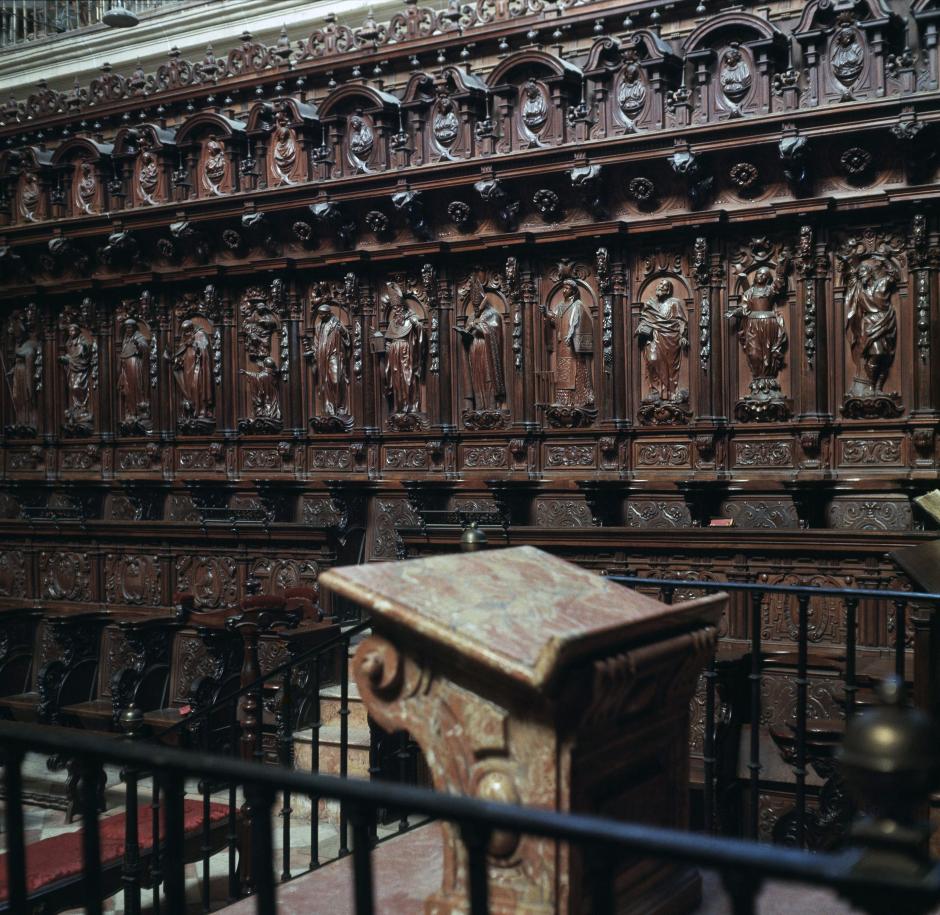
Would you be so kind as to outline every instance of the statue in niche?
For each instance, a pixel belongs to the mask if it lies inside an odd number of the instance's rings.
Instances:
[[[363,116],[357,112],[349,121],[350,132],[349,139],[349,149],[355,165],[365,171],[367,162],[372,152],[374,141],[374,132]]]
[[[832,39],[831,66],[834,74],[842,85],[848,88],[856,82],[862,71],[864,64],[864,52],[859,40],[858,33],[851,20],[840,17],[840,24]]]
[[[269,357],[262,360],[259,371],[240,369],[240,374],[245,375],[248,381],[249,403],[253,418],[247,422],[241,421],[238,425],[242,431],[279,431],[282,427],[282,417],[280,401],[280,375],[278,367],[273,358]]]
[[[752,377],[749,387],[750,393],[735,406],[736,417],[742,421],[781,421],[789,418],[789,410],[780,388],[778,376],[783,367],[788,341],[783,315],[776,308],[777,302],[786,290],[786,274],[789,264],[789,253],[784,251],[774,272],[767,265],[757,268],[752,285],[745,291],[739,304],[727,310],[725,317],[733,322]]]
[[[180,428],[186,431],[209,431],[214,425],[214,381],[212,343],[203,326],[192,319],[185,319],[180,326],[180,343],[173,355],[172,370],[180,397],[181,413],[179,417]]]
[[[632,121],[641,113],[645,105],[647,96],[647,89],[643,82],[641,69],[636,62],[630,62],[625,66],[622,79],[617,94],[618,105],[625,116]]]
[[[545,124],[548,118],[548,109],[543,91],[535,79],[529,78],[525,84],[522,91],[523,102],[521,116],[524,124],[531,132],[538,132]]]
[[[118,380],[119,418],[121,431],[130,434],[149,431],[147,425],[150,416],[149,379],[150,342],[140,329],[138,321],[130,316],[123,321],[124,334],[119,353],[119,375]]]
[[[159,181],[159,174],[156,158],[152,152],[144,150],[141,154],[141,163],[138,178],[138,188],[141,199],[144,203],[155,205],[159,202],[153,197],[157,190]]]
[[[278,329],[278,323],[274,315],[265,310],[261,311],[254,310],[245,324],[245,341],[246,351],[251,361],[259,363],[271,354],[273,336]]]
[[[214,137],[208,140],[206,146],[206,157],[203,167],[203,188],[211,194],[218,196],[222,195],[221,186],[226,176],[227,166],[223,145]]]
[[[75,434],[90,434],[92,430],[93,415],[90,404],[91,378],[95,353],[95,344],[76,322],[68,325],[64,354],[59,355],[59,360],[65,369],[68,395],[68,404],[65,410],[65,431]]]
[[[293,184],[292,175],[297,163],[297,151],[296,136],[291,126],[286,112],[282,110],[277,113],[272,137],[271,172],[273,184]]]
[[[19,214],[22,219],[28,222],[35,222],[37,218],[36,213],[40,197],[40,191],[38,178],[35,172],[27,171],[22,178],[19,191]]]
[[[79,212],[91,215],[95,212],[94,208],[96,200],[97,188],[97,181],[92,163],[83,160],[79,166],[79,179],[76,190],[76,206]]]
[[[751,88],[752,76],[748,63],[738,46],[733,45],[723,53],[719,73],[719,84],[724,95],[733,102],[737,103],[743,100]]]
[[[32,329],[34,323],[29,313],[14,312],[6,330],[11,339],[12,365],[5,369],[13,414],[13,423],[5,429],[7,435],[27,437],[34,437],[38,431],[37,376],[41,376],[41,346]]]
[[[688,403],[689,391],[679,388],[682,353],[689,351],[688,318],[684,304],[674,296],[674,285],[669,279],[663,279],[658,284],[654,295],[643,304],[640,314],[640,320],[635,333],[641,348],[649,390],[639,412],[642,421],[652,423],[671,423],[686,422],[689,414],[684,405]]]
[[[348,331],[329,304],[330,290],[325,284],[321,284],[312,297],[315,325],[312,339],[305,338],[305,353],[312,362],[317,414],[310,421],[311,427],[318,431],[348,431],[352,425],[352,418],[349,414],[349,385],[348,368],[351,349],[351,339]]]
[[[464,327],[455,327],[466,347],[470,390],[471,409],[464,412],[464,424],[469,428],[494,428],[503,423],[503,409],[506,398],[503,363],[503,318],[488,299],[485,288],[478,276],[473,275],[465,292],[465,303],[472,305],[473,314]]]
[[[439,100],[437,112],[434,117],[433,122],[434,137],[441,146],[448,147],[454,143],[459,133],[459,120],[453,100],[448,95],[442,95]]]
[[[580,298],[578,283],[569,277],[561,282],[561,299],[553,309],[543,304],[541,311],[553,333],[553,356],[552,365],[554,401],[546,414],[553,424],[578,425],[592,421],[597,416],[594,407],[593,368],[594,337],[592,316]]]
[[[885,394],[884,388],[896,355],[897,343],[897,317],[894,300],[901,273],[900,266],[892,249],[882,243],[873,253],[864,252],[854,240],[849,242],[850,254],[839,254],[846,278],[846,327],[855,369],[854,379],[843,406],[843,413],[850,418],[896,417],[902,413],[899,394]]]
[[[382,297],[381,304],[389,314],[388,325],[384,334],[384,350],[385,354],[384,381],[385,392],[389,398],[392,417],[416,416],[421,413],[422,399],[421,383],[424,377],[427,348],[426,333],[424,323],[405,301],[404,295],[397,283],[389,282],[387,286],[388,290]]]

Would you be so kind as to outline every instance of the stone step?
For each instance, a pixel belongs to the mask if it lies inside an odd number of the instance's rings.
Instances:
[[[321,691],[320,720],[324,726],[339,724],[341,706],[341,689],[339,685],[328,687]],[[368,717],[366,708],[352,682],[348,694],[347,708],[349,712],[348,721],[350,727],[368,728]]]
[[[369,779],[370,734],[367,727],[350,726],[348,730],[347,761],[347,776]],[[319,754],[319,772],[323,774],[340,775],[340,726],[337,722],[320,727]],[[307,772],[311,771],[311,743],[314,730],[308,729],[294,734],[294,769]],[[318,806],[318,820],[335,825],[339,819],[339,804],[334,801],[320,800]],[[301,821],[310,821],[310,803],[308,797],[298,797],[292,800],[293,815]]]

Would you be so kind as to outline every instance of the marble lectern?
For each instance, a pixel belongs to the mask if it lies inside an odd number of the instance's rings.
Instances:
[[[585,812],[664,826],[684,827],[687,821],[689,708],[696,681],[714,647],[717,626],[728,598],[720,594],[669,607],[530,546],[329,570],[320,577],[321,586],[358,603],[372,615],[373,634],[359,645],[353,661],[354,675],[369,713],[387,731],[407,730],[421,747],[437,790],[554,810]],[[496,833],[489,846],[490,906],[493,913],[588,913],[592,907],[581,854],[545,839]],[[617,863],[617,912],[680,912],[694,910],[701,894],[698,874],[688,867],[635,857]],[[454,829],[445,827],[443,886],[424,903],[427,915],[461,912],[468,910],[464,849]]]

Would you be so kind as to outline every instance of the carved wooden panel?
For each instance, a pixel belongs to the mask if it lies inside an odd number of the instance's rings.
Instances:
[[[193,594],[196,606],[201,609],[216,609],[236,606],[240,593],[238,563],[234,557],[211,555],[188,556],[177,558],[175,565],[176,591]]]
[[[42,597],[53,600],[88,601],[92,600],[91,579],[91,560],[88,553],[66,550],[60,551],[44,551],[39,554],[40,592]]]
[[[104,573],[105,599],[110,603],[158,606],[163,603],[161,599],[162,566],[159,557],[151,555],[129,554],[109,554],[105,558]]]

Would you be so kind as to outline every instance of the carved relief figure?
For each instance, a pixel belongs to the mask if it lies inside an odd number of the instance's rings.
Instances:
[[[743,100],[751,88],[752,76],[750,68],[740,49],[733,45],[723,54],[719,71],[719,84],[724,95],[733,102],[737,103]]]
[[[90,402],[90,389],[92,368],[94,353],[94,344],[77,323],[69,323],[64,353],[58,357],[65,370],[68,394],[68,404],[65,411],[66,427],[75,431],[86,430],[90,432],[93,417]]]
[[[318,414],[323,418],[334,418],[345,431],[351,424],[349,414],[349,387],[348,368],[351,345],[349,332],[328,304],[328,291],[319,289],[313,300],[315,307],[315,329],[309,354],[312,359]]]
[[[289,120],[285,111],[280,111],[276,116],[272,138],[271,171],[272,185],[293,184],[292,175],[298,162],[298,156],[296,138],[294,131],[290,126]]]
[[[7,328],[12,344],[12,365],[5,369],[13,413],[13,426],[7,428],[8,434],[31,436],[36,434],[38,426],[37,393],[37,372],[41,365],[41,353],[40,344],[32,330],[32,320],[17,311],[11,318]]]
[[[21,176],[18,192],[18,209],[19,215],[24,221],[33,222],[37,220],[37,212],[40,196],[40,191],[38,179],[36,173],[32,171],[27,171]]]
[[[388,283],[388,292],[382,296],[382,306],[389,310],[388,325],[384,335],[385,345],[384,383],[392,414],[412,414],[421,412],[421,382],[424,376],[426,356],[426,338],[425,327],[419,316],[406,304],[401,288],[395,283]]]
[[[522,89],[522,103],[521,116],[524,124],[530,131],[537,132],[544,126],[548,118],[548,109],[544,94],[536,80],[529,78]]]
[[[206,145],[206,156],[203,166],[202,182],[205,190],[211,195],[222,196],[221,186],[226,176],[227,165],[222,144],[215,138],[210,138]]]
[[[130,317],[123,322],[124,334],[119,355],[119,376],[118,383],[119,405],[119,415],[122,426],[128,429],[138,428],[150,416],[149,389],[149,369],[150,347],[149,341],[141,331],[137,320]]]
[[[245,375],[248,381],[250,407],[252,412],[254,429],[258,431],[281,429],[280,381],[279,370],[273,358],[264,358],[259,371],[240,369],[240,374]]]
[[[467,294],[473,309],[473,315],[464,328],[455,328],[463,337],[467,350],[472,406],[475,411],[500,411],[506,398],[503,364],[503,318],[487,298],[482,282],[475,274],[471,279]]]
[[[849,335],[855,374],[850,396],[862,397],[881,394],[895,357],[897,342],[897,316],[893,301],[900,275],[900,266],[883,245],[879,250],[861,260],[843,259],[847,273],[846,302],[846,330]]]
[[[94,215],[97,191],[97,181],[92,163],[83,160],[79,166],[75,200],[77,212]]]
[[[180,343],[173,356],[173,374],[181,399],[181,422],[194,423],[198,426],[211,426],[214,413],[214,386],[212,344],[204,328],[191,319],[186,319],[180,327]]]
[[[654,402],[676,403],[688,400],[688,391],[679,389],[681,358],[683,351],[688,351],[688,319],[684,304],[674,296],[673,282],[663,278],[656,287],[656,293],[643,304],[636,336],[642,348],[643,360],[650,391],[645,401]]]
[[[141,200],[147,204],[154,205],[158,203],[154,196],[157,190],[159,181],[159,173],[156,158],[152,152],[144,150],[141,154],[138,176],[138,189]]]
[[[752,377],[749,396],[739,406],[739,420],[784,419],[787,413],[777,378],[783,367],[788,341],[783,315],[776,309],[777,300],[786,292],[786,273],[790,256],[784,251],[774,273],[766,266],[758,267],[751,286],[744,292],[740,304],[727,310],[725,317],[733,322]]]
[[[445,148],[451,146],[457,138],[459,131],[459,120],[453,100],[449,96],[443,95],[438,102],[438,109],[433,120],[433,130],[434,136],[438,143]]]
[[[362,170],[367,170],[367,163],[373,149],[374,141],[374,132],[360,112],[350,118],[349,123],[350,133],[348,142],[351,160],[353,165]]]
[[[593,325],[591,315],[581,300],[577,283],[572,279],[565,279],[561,286],[562,297],[553,310],[543,305],[543,313],[554,332],[554,348],[553,375],[555,398],[557,404],[576,407],[593,406],[594,399],[593,380]]]
[[[839,81],[846,87],[850,87],[856,82],[862,71],[864,64],[864,52],[860,42],[858,32],[850,20],[845,20],[840,18],[840,25],[833,37],[831,45],[831,65],[833,72]]]
[[[636,62],[630,62],[624,68],[623,75],[617,95],[618,105],[625,116],[631,120],[636,119],[642,111],[646,102],[647,90],[642,79],[642,71]]]

